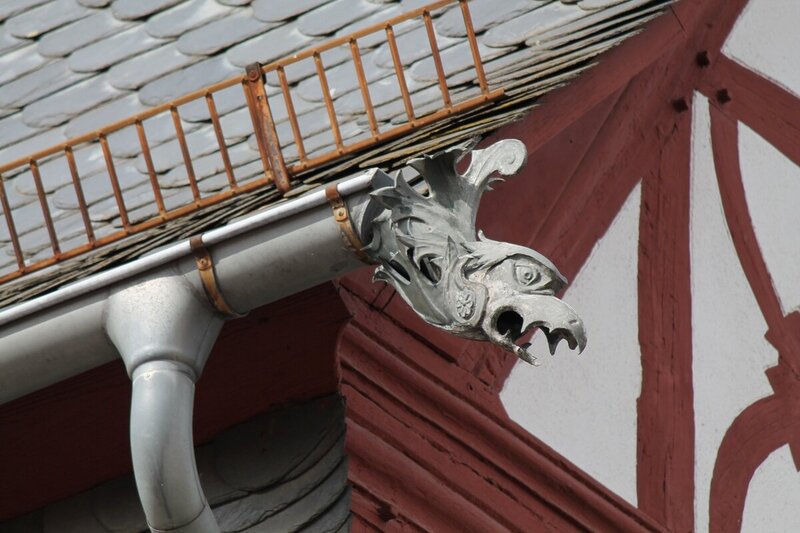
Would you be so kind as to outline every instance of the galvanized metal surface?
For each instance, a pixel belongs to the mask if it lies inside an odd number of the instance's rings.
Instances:
[[[381,187],[371,194],[374,210],[378,212],[364,233],[371,233],[371,242],[365,249],[370,258],[379,263],[373,278],[391,284],[415,312],[427,322],[459,336],[493,342],[533,365],[537,358],[529,351],[529,344],[518,345],[517,340],[535,328],[541,329],[549,341],[551,354],[562,339],[567,341],[570,347],[582,351],[586,344],[586,334],[578,314],[555,295],[567,284],[551,261],[532,249],[486,238],[475,226],[480,200],[491,185],[517,173],[527,159],[527,150],[520,140],[502,140],[482,150],[473,150],[470,143],[410,161],[409,165],[424,178],[428,191],[424,194],[409,185],[400,171],[393,178],[385,174],[376,176],[376,182],[383,182]],[[471,165],[461,174],[456,169],[457,163],[468,154]]]
[[[326,28],[343,37],[357,29],[419,6],[420,2],[384,3],[301,2],[279,10],[257,1],[250,7],[232,7],[208,0],[182,3],[171,8],[154,4],[139,18],[119,19],[117,3],[33,39],[8,33],[8,24],[0,26],[7,38],[0,47],[0,61],[17,79],[0,77],[0,145],[0,161],[7,161],[98,128],[105,124],[234,75],[254,60],[266,62],[321,41]],[[93,252],[0,287],[0,306],[23,300],[143,254],[168,242],[178,240],[280,199],[271,185],[257,182],[265,175],[240,84],[178,107],[201,198],[238,188],[238,193],[198,211],[169,112],[143,121],[150,154],[145,156],[135,123],[104,140],[117,177],[113,183],[103,153],[77,149],[72,154],[84,197],[80,199],[68,164],[40,163],[40,172],[61,250],[90,242],[84,212],[97,241],[84,249]],[[667,2],[636,0],[597,2],[562,6],[578,14],[566,21],[543,16],[558,3],[534,0],[497,3],[489,0],[472,0],[469,4],[489,90],[502,85],[507,96],[503,103],[455,116],[443,115],[435,123],[397,130],[399,137],[355,154],[339,156],[315,170],[303,170],[290,196],[356,169],[379,165],[390,168],[407,158],[488,131],[523,116],[541,94],[555,88],[588,67],[595,56],[636,31],[643,22],[657,15]],[[357,56],[349,40],[321,54],[341,135],[345,142],[369,141],[376,131],[407,123],[405,104],[397,84],[391,55],[383,30],[358,39]],[[313,59],[267,73],[266,89],[287,164],[336,150],[323,97],[316,79]],[[0,199],[4,214],[0,227],[0,276],[20,269],[19,255],[28,266],[52,255],[52,246],[30,172],[6,178]],[[415,25],[395,24],[394,31],[416,117],[446,108],[435,55],[421,53],[430,42],[424,17]],[[461,11],[451,8],[430,16],[448,89],[453,103],[481,96]],[[160,41],[149,52],[120,54],[109,70],[88,70],[108,61],[89,58],[125,41],[119,36],[138,26]],[[100,249],[112,234],[125,231],[120,203],[128,213],[128,227],[155,216],[158,224]],[[250,38],[233,28],[249,17],[262,21],[262,33]],[[165,211],[176,210],[163,224],[152,181],[159,183]],[[89,20],[108,23],[111,29],[86,32]],[[539,21],[525,29],[514,22],[523,16]],[[88,100],[83,86],[102,88]],[[292,121],[288,109],[285,86],[291,91]],[[16,218],[12,226],[5,218],[12,209]],[[36,60],[46,50],[60,53]],[[201,47],[200,35],[209,43]],[[0,18],[14,14],[0,11]]]

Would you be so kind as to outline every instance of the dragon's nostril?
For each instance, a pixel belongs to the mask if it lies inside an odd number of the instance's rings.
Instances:
[[[518,338],[522,333],[523,317],[514,311],[508,310],[501,313],[497,318],[496,327],[499,333],[503,335],[508,335],[514,339]]]

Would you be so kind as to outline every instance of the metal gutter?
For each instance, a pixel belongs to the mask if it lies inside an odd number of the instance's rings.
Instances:
[[[0,328],[26,317],[68,300],[108,286],[154,268],[187,256],[191,254],[189,239],[158,250],[136,260],[76,282],[56,291],[16,305],[0,311]],[[253,214],[222,227],[203,233],[203,242],[209,247],[226,240],[274,223],[312,208],[328,204],[324,190],[320,189]],[[361,175],[338,183],[338,189],[341,195],[346,196],[368,189],[375,171],[369,171]],[[0,344],[2,341],[2,329],[0,329]],[[2,356],[0,356],[0,368],[2,368]]]

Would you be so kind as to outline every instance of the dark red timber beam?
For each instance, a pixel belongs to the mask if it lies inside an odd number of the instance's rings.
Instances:
[[[784,316],[766,263],[760,250],[747,203],[740,167],[737,119],[730,115],[744,110],[743,115],[753,119],[763,131],[800,127],[800,120],[794,121],[791,113],[771,127],[754,116],[762,105],[766,117],[786,101],[758,103],[752,100],[742,105],[728,106],[734,99],[711,103],[711,132],[713,153],[724,213],[740,263],[768,327],[766,338],[779,351],[779,364],[765,371],[775,394],[759,400],[738,415],[726,432],[719,449],[712,477],[709,506],[710,530],[715,533],[738,530],[741,526],[748,487],[756,470],[770,454],[785,444],[789,444],[796,468],[800,470],[800,334],[800,314],[794,313]],[[780,88],[767,89],[759,79],[742,73],[736,65],[737,76],[757,82],[756,86],[785,98]],[[723,69],[731,69],[731,63],[722,60]],[[800,99],[795,99],[795,107],[800,106]],[[738,95],[747,94],[737,90]]]
[[[642,383],[638,404],[637,487],[639,505],[671,531],[694,531],[693,513],[686,511],[694,508],[694,447],[695,443],[692,374],[692,339],[689,220],[690,216],[690,152],[692,121],[691,111],[687,108],[676,116],[671,131],[661,131],[664,139],[656,167],[647,172],[642,182],[639,227],[638,283],[639,341],[641,351]]]

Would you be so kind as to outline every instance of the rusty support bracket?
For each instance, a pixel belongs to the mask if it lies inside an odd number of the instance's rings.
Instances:
[[[209,301],[217,312],[229,318],[237,318],[245,315],[232,309],[226,301],[217,281],[215,272],[213,259],[210,253],[203,243],[201,234],[190,239],[190,248],[195,257],[197,267],[200,278]]]
[[[283,157],[277,132],[270,108],[266,92],[262,67],[260,63],[256,62],[246,66],[247,85],[251,97],[247,104],[253,106],[251,113],[255,119],[254,128],[258,146],[263,158],[267,159],[276,187],[283,192],[288,192],[291,188],[288,171]]]
[[[372,264],[364,250],[364,246],[361,240],[352,224],[352,219],[346,204],[340,194],[336,184],[331,184],[326,187],[325,192],[326,197],[333,210],[334,219],[339,226],[345,246],[356,254],[361,261],[368,264]]]

